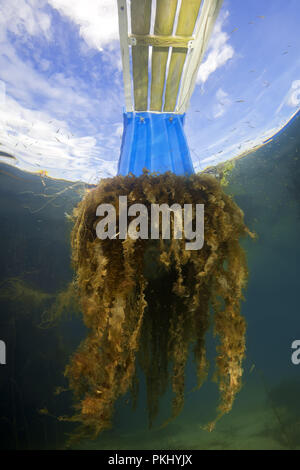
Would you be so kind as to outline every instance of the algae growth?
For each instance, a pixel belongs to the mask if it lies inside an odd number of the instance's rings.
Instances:
[[[182,409],[184,401],[185,367],[189,351],[192,344],[197,367],[197,380],[199,388],[207,374],[205,335],[210,325],[210,307],[214,312],[214,331],[220,340],[217,351],[215,378],[219,385],[220,399],[216,420],[208,426],[211,430],[216,421],[231,409],[235,397],[241,386],[242,362],[245,352],[245,321],[240,312],[240,304],[247,279],[246,257],[239,243],[239,238],[251,234],[244,223],[242,212],[230,197],[225,194],[216,179],[209,175],[177,176],[173,174],[151,175],[146,173],[139,177],[130,176],[105,179],[89,192],[74,211],[75,223],[72,234],[72,256],[85,324],[90,332],[72,357],[66,372],[76,403],[76,415],[71,419],[80,423],[78,435],[96,436],[110,426],[116,400],[130,389],[134,397],[137,392],[137,359],[146,377],[150,423],[158,412],[158,399],[164,392],[170,379],[173,391],[172,418],[176,417]],[[96,209],[100,203],[110,203],[117,209],[120,195],[127,195],[129,204],[141,202],[149,209],[151,203],[205,204],[205,240],[202,250],[187,251],[183,240],[159,240],[108,239],[100,240],[96,235]],[[158,282],[169,292],[167,304],[160,290],[155,288]]]

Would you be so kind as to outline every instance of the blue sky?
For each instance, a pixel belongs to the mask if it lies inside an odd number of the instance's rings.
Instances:
[[[46,170],[53,177],[96,182],[99,178],[116,174],[122,131],[122,115],[124,103],[121,62],[119,48],[116,0],[0,0],[0,150],[16,156],[15,166],[32,171]],[[195,168],[200,169],[237,155],[261,143],[282,127],[300,107],[300,37],[298,27],[300,12],[300,0],[224,0],[224,4],[198,75],[197,83],[186,118],[186,132]]]

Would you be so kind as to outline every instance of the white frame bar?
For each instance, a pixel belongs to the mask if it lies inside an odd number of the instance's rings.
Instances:
[[[134,109],[131,78],[130,69],[130,53],[128,41],[128,21],[127,0],[117,0],[118,2],[119,33],[120,39],[120,44],[122,60],[124,86],[125,102],[126,111],[131,113]]]

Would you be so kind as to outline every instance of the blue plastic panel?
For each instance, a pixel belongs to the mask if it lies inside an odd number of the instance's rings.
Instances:
[[[118,174],[125,175],[131,173],[137,176],[142,174],[144,168],[161,174],[170,171],[178,175],[188,175],[194,173],[194,170],[186,138],[183,129],[185,114],[160,113],[142,112],[129,112],[124,114],[124,126],[120,158],[118,168]]]

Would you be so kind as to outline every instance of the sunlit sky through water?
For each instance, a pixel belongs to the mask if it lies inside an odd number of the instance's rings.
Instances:
[[[116,174],[121,142],[124,101],[121,61],[118,34],[117,0],[0,0],[0,160],[8,162],[30,171],[46,171],[54,177],[95,182],[100,178]],[[269,138],[291,118],[300,106],[300,36],[299,32],[300,0],[225,0],[207,51],[198,73],[197,84],[186,119],[186,133],[196,171],[239,154]],[[1,156],[6,152],[17,160]]]

